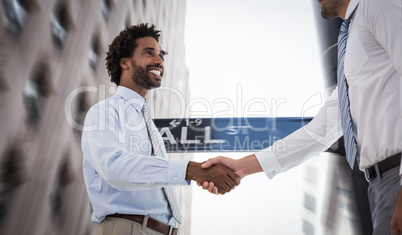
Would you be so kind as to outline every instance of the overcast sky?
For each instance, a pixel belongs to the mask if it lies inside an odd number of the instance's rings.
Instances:
[[[215,116],[222,116],[219,112],[227,107],[223,102],[215,102],[225,100],[234,104],[233,116],[243,116],[246,103],[258,114],[268,117],[303,116],[314,116],[323,102],[323,84],[312,5],[317,3],[311,0],[278,1],[270,0],[188,0],[186,22],[186,59],[190,74],[190,85],[191,99],[204,99]],[[233,235],[248,234],[301,234],[302,191],[304,168],[298,167],[270,180],[262,173],[246,177],[235,191],[223,196],[212,195],[193,185],[192,226],[192,235],[217,234],[229,234]],[[211,157],[215,157],[218,153],[196,154],[194,160],[199,162]],[[249,153],[230,153],[225,155],[236,159]],[[265,100],[265,107],[260,101]]]

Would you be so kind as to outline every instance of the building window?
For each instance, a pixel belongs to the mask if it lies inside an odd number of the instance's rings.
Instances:
[[[91,46],[88,55],[90,67],[95,71],[97,70],[97,67],[100,55],[100,50],[99,41],[97,37],[93,37],[91,44]]]
[[[351,198],[352,196],[352,195],[351,191],[348,190],[344,188],[338,187],[336,189],[338,194],[341,196],[343,196],[347,198]]]
[[[25,24],[27,17],[27,8],[25,2],[26,1],[18,0],[2,0],[4,11],[5,16],[4,14],[3,20],[5,28],[12,33],[17,35],[18,34],[22,31],[22,29]]]
[[[302,230],[303,230],[303,234],[308,235],[314,235],[315,233],[315,229],[314,225],[313,225],[307,221],[303,219]]]
[[[82,132],[82,128],[84,125],[85,117],[87,112],[89,108],[88,100],[87,96],[85,92],[80,92],[75,99],[74,105],[73,112],[74,121],[78,124],[78,127],[74,128],[75,132],[78,136],[81,136]]]
[[[5,80],[2,72],[0,70],[0,93],[6,91],[8,88],[7,84]]]
[[[32,75],[31,79],[28,79],[24,87],[23,94],[24,102],[27,113],[27,121],[29,125],[37,127],[39,123],[40,117],[44,109],[47,97],[50,95],[50,91],[48,81],[48,70],[46,66],[42,64],[43,65],[39,65]]]
[[[313,196],[306,194],[304,194],[304,207],[312,212],[315,212],[316,210],[316,198],[313,197]]]
[[[307,166],[306,169],[306,173],[304,175],[305,180],[314,185],[316,185],[319,178],[318,175],[318,169],[315,167],[311,166]]]
[[[1,159],[3,159],[0,165],[0,221],[6,216],[9,210],[9,206],[12,199],[14,189],[20,185],[26,180],[23,174],[22,159],[21,151],[17,147],[12,149],[5,152]]]
[[[127,20],[125,22],[125,28],[129,28],[127,27],[131,26],[130,20],[127,18]]]
[[[72,175],[70,174],[70,170],[66,160],[61,164],[61,165],[58,170],[56,177],[56,183],[55,188],[51,195],[50,196],[50,202],[52,210],[52,213],[53,219],[59,219],[62,214],[62,208],[65,201],[66,189],[67,185],[71,183],[73,179]]]
[[[54,11],[50,17],[51,29],[53,40],[57,46],[61,48],[64,46],[66,39],[68,35],[68,13],[65,4],[58,3]]]
[[[110,16],[111,9],[111,5],[110,0],[102,0],[101,7],[103,15],[106,21],[108,21]]]

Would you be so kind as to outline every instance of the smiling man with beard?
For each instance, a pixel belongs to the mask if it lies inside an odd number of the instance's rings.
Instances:
[[[208,169],[201,168],[201,163],[189,161],[169,161],[160,134],[150,118],[149,110],[146,98],[147,93],[150,89],[160,87],[164,72],[164,57],[167,53],[160,48],[159,41],[160,31],[156,30],[154,25],[142,24],[126,28],[115,38],[109,48],[106,60],[106,66],[111,79],[118,87],[115,95],[91,107],[86,116],[82,140],[84,178],[89,197],[93,207],[92,222],[101,223],[97,235],[153,234],[177,234],[177,223],[181,223],[182,219],[174,185],[189,185],[191,179],[198,182],[209,181],[217,182],[219,193],[223,194],[230,191],[240,183],[238,176],[231,170],[225,166],[221,165]]]

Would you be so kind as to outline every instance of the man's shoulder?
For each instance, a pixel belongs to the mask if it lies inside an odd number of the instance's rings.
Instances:
[[[106,111],[112,112],[110,111],[116,110],[116,105],[121,97],[119,97],[115,95],[100,101],[92,106],[91,107],[88,111],[88,114],[98,113],[101,111],[107,112]]]
[[[384,0],[380,1],[374,0],[359,0],[358,7],[361,11],[366,13],[368,17],[373,17],[374,19],[372,20],[376,19],[375,17],[379,15],[387,15],[387,12],[392,9],[396,10],[400,9],[401,5],[401,1],[399,0]],[[376,20],[380,20],[382,19],[378,19]]]
[[[97,109],[106,107],[115,106],[117,100],[118,100],[122,98],[116,95],[114,95],[110,97],[103,100],[97,101],[99,102],[95,104],[89,109]]]

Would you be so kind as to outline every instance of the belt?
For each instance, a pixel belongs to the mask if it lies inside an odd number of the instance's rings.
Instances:
[[[365,177],[368,182],[370,182],[376,178],[377,177],[377,173],[376,168],[378,168],[378,173],[381,175],[387,171],[395,167],[400,166],[401,160],[401,153],[400,153],[398,154],[397,154],[387,158],[384,160],[376,164],[369,168],[366,168],[364,171]]]
[[[170,226],[166,224],[152,218],[148,216],[141,215],[137,215],[117,214],[113,214],[106,216],[108,217],[112,217],[121,218],[133,221],[143,225],[160,233],[166,235],[177,235],[178,233],[178,229]]]

